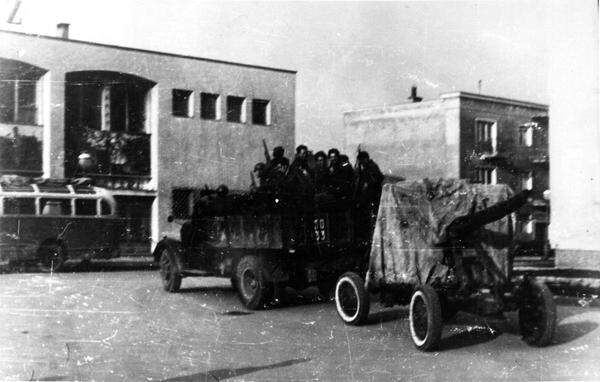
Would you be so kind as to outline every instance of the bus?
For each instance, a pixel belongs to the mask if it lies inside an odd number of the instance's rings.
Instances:
[[[118,217],[115,199],[108,190],[87,184],[73,184],[63,181],[45,179],[39,182],[9,181],[0,181],[0,264],[7,266],[35,263],[43,272],[61,271],[67,259],[91,260],[93,258],[110,258],[119,256],[119,242],[127,235],[124,219]]]

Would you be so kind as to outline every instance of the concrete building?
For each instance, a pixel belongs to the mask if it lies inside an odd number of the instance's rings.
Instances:
[[[413,180],[425,178],[466,178],[474,182],[494,184],[499,183],[507,184],[514,190],[533,189],[535,198],[534,209],[521,211],[518,222],[518,231],[524,246],[540,246],[547,240],[548,206],[543,194],[548,188],[548,106],[540,104],[484,95],[461,92],[443,94],[437,99],[421,101],[414,88],[409,103],[348,112],[344,114],[346,142],[346,152],[354,152],[358,146],[370,153],[385,175]]]
[[[133,235],[142,241],[149,236],[156,242],[168,215],[173,212],[172,195],[176,190],[226,184],[231,189],[246,189],[250,184],[250,174],[253,164],[264,159],[262,139],[272,146],[282,145],[290,155],[294,146],[295,112],[295,71],[72,40],[68,39],[68,25],[60,25],[59,38],[0,30],[0,173],[59,178],[86,176],[93,178],[96,184],[112,189],[117,196],[122,216],[131,218]]]

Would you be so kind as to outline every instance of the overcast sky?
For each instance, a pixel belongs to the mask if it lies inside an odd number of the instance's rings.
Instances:
[[[547,1],[373,2],[226,2],[207,2],[188,0],[113,0],[82,1],[51,0],[22,0],[23,31],[54,35],[57,22],[71,23],[71,38],[155,50],[297,70],[296,118],[297,140],[308,144],[310,148],[319,149],[344,145],[342,115],[344,111],[378,105],[404,103],[412,84],[417,85],[422,96],[433,99],[441,93],[458,90],[478,92],[477,83],[481,80],[483,94],[547,103],[548,31],[551,26],[547,19]]]

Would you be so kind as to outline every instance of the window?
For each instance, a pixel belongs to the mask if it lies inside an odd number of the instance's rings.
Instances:
[[[495,121],[485,120],[481,120],[477,119],[475,125],[475,141],[482,149],[482,151],[486,152],[495,153],[497,149],[497,124]]]
[[[221,120],[220,105],[220,96],[217,94],[205,93],[201,93],[201,104],[200,115],[202,119],[217,120]]]
[[[533,172],[528,172],[522,176],[521,183],[521,189],[524,190],[532,190],[533,188]]]
[[[531,147],[533,143],[533,126],[530,124],[526,124],[519,127],[519,145],[524,146]]]
[[[51,199],[41,198],[40,201],[40,209],[42,215],[71,215],[71,200],[67,199]]]
[[[4,214],[28,214],[33,215],[36,213],[35,204],[35,199],[31,198],[4,198]]]
[[[497,177],[495,168],[476,168],[473,181],[476,183],[489,184],[497,184]]]
[[[258,125],[270,125],[271,121],[270,120],[270,110],[271,112],[270,102],[267,100],[254,99],[252,102],[252,123]]]
[[[245,98],[241,97],[233,96],[227,96],[227,121],[231,122],[235,122],[246,123],[246,102]]]
[[[174,218],[188,218],[191,214],[191,200],[192,190],[188,189],[172,189],[172,214]]]
[[[39,124],[38,102],[41,97],[38,96],[38,81],[33,79],[29,80],[20,79],[16,80],[2,79],[0,82],[0,122],[5,123],[10,123],[30,125],[35,125]]]
[[[75,202],[75,215],[95,216],[97,212],[97,200],[93,199],[76,199]]]
[[[174,89],[172,91],[172,115],[180,117],[187,117],[189,118],[193,116],[193,92],[188,90]]]

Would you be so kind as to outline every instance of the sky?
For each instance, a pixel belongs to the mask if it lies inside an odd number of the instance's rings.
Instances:
[[[71,23],[70,37],[75,39],[296,70],[296,140],[315,150],[344,146],[343,112],[380,105],[405,103],[413,84],[424,98],[435,98],[444,92],[459,91],[478,92],[478,80],[483,94],[543,103],[549,103],[547,83],[549,33],[551,26],[547,19],[547,1],[467,1],[329,2],[211,2],[188,0],[21,0],[21,25],[10,28],[27,32],[54,35],[57,22]],[[5,14],[15,0],[2,0],[3,4],[2,28],[8,29]]]

